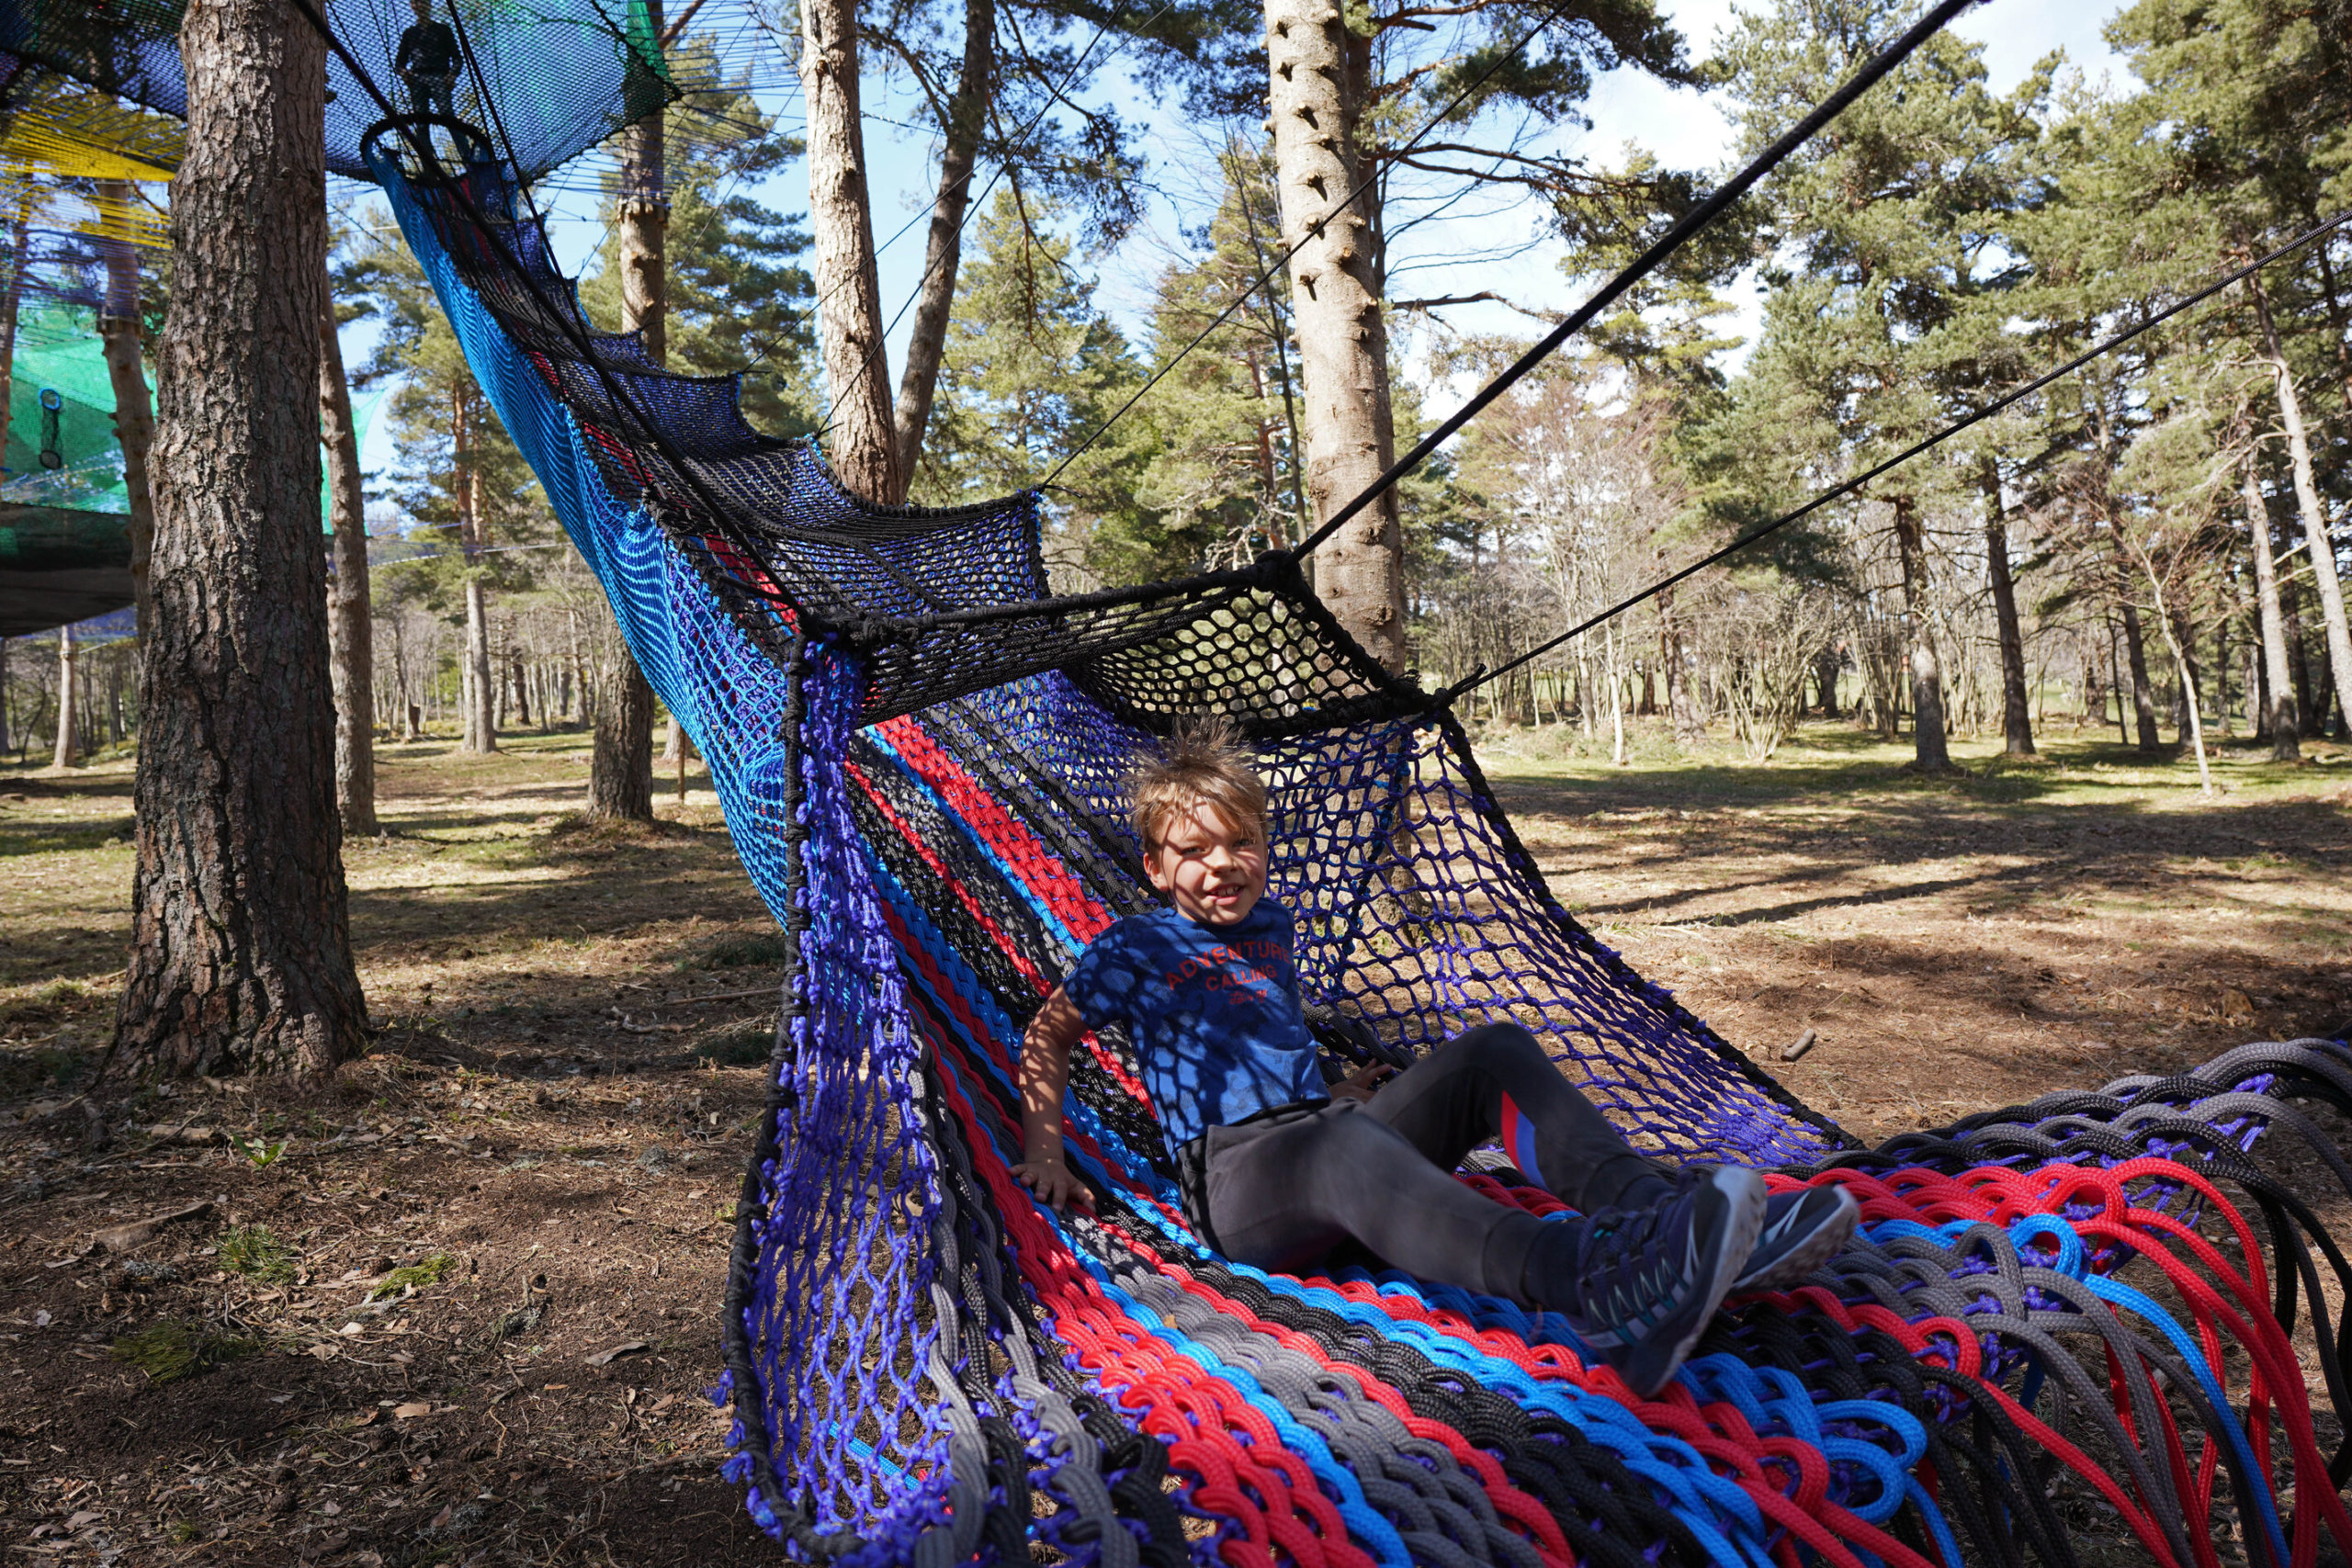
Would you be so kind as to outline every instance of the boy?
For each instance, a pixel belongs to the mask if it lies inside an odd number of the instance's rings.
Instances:
[[[1123,919],[1092,942],[1026,1029],[1021,1061],[1025,1156],[1012,1173],[1056,1209],[1091,1199],[1064,1159],[1060,1116],[1071,1049],[1091,1027],[1125,1025],[1177,1163],[1186,1216],[1208,1243],[1237,1262],[1295,1272],[1350,1239],[1407,1272],[1566,1314],[1582,1340],[1645,1399],[1665,1387],[1728,1292],[1783,1288],[1826,1262],[1853,1233],[1858,1209],[1843,1189],[1821,1187],[1771,1198],[1755,1172],[1724,1166],[1666,1171],[1641,1156],[1563,1077],[1526,1030],[1506,1021],[1467,1031],[1396,1076],[1375,1066],[1326,1088],[1298,995],[1290,911],[1266,897],[1265,789],[1221,725],[1185,729],[1130,779],[1132,815],[1150,879],[1171,907]],[[1450,1174],[1475,1146],[1498,1136],[1525,1175],[1580,1212],[1581,1218],[1550,1224],[1478,1195]]]

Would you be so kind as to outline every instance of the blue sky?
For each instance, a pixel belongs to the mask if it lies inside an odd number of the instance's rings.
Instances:
[[[1557,267],[1561,249],[1544,236],[1544,215],[1532,202],[1473,201],[1400,237],[1392,256],[1394,298],[1494,290],[1533,311],[1564,315],[1579,299]],[[1210,147],[1222,129],[1189,125],[1181,115],[1151,105],[1125,84],[1114,62],[1101,86],[1139,129],[1150,159],[1143,177],[1154,191],[1146,220],[1116,252],[1091,260],[1104,308],[1131,331],[1137,324],[1154,275],[1183,251],[1182,230],[1199,221],[1216,194]],[[1601,80],[1588,108],[1592,129],[1564,133],[1561,146],[1614,163],[1629,142],[1646,148],[1670,166],[1717,170],[1730,154],[1730,129],[1713,98],[1622,71]],[[1958,30],[1983,44],[1994,85],[2006,90],[2053,49],[2092,76],[2126,74],[2099,32],[2117,6],[2107,0],[1992,0],[1958,23]],[[868,89],[867,151],[876,186],[876,240],[891,235],[930,202],[934,178],[929,140],[889,125],[912,118],[896,94]],[[895,312],[921,281],[923,226],[920,222],[878,257],[885,310]],[[556,197],[555,250],[576,271],[601,237],[591,200]],[[1702,60],[1734,13],[1734,0],[1668,0],[1663,6]],[[1463,331],[1532,333],[1532,318],[1502,307],[1481,305],[1449,311],[1449,324]],[[753,192],[770,205],[786,210],[805,209],[805,170],[796,164]],[[362,461],[379,473],[393,462],[388,420],[369,431]],[[762,95],[765,107],[788,125],[800,119],[797,92],[781,87]],[[1757,307],[1752,290],[1737,290],[1731,333],[1752,332]],[[371,335],[364,326],[346,330],[346,355],[357,358]],[[889,346],[894,383],[908,328],[903,320]]]

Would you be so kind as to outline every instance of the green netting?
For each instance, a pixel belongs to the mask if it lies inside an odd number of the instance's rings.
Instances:
[[[56,308],[23,310],[12,363],[5,484],[0,484],[0,497],[22,503],[119,513],[129,508],[113,413],[113,392],[92,311]],[[59,406],[52,411],[42,408],[44,391],[52,394]],[[55,457],[54,465],[43,460],[44,450]]]

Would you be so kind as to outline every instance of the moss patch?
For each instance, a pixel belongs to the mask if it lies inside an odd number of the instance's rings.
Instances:
[[[391,1269],[369,1289],[368,1300],[373,1301],[399,1294],[411,1287],[421,1289],[438,1283],[457,1261],[453,1256],[446,1252],[432,1254],[419,1263]]]

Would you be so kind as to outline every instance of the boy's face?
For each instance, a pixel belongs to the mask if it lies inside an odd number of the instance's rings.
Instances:
[[[1196,803],[1166,825],[1159,843],[1146,852],[1146,868],[1155,887],[1170,896],[1177,910],[1198,923],[1222,926],[1235,924],[1247,917],[1265,892],[1267,862],[1263,831],[1257,824],[1236,825],[1206,804]]]

